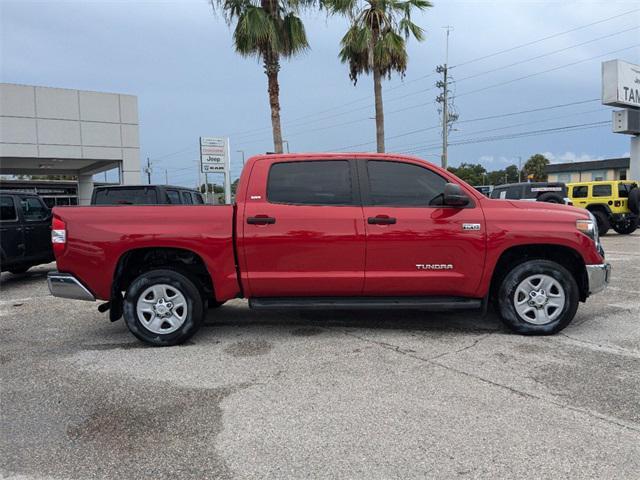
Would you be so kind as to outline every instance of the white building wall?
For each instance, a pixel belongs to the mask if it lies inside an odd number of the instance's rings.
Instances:
[[[121,181],[126,184],[140,183],[140,172],[139,133],[137,97],[130,95],[0,83],[0,157],[4,163],[12,165],[16,168],[41,168],[49,160],[52,168],[80,176],[84,179],[94,174],[117,165],[121,173]],[[54,173],[44,169],[41,174]]]

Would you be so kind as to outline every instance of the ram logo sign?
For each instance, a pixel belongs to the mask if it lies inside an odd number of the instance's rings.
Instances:
[[[416,264],[416,268],[419,270],[453,270],[453,267],[454,268],[452,264]]]

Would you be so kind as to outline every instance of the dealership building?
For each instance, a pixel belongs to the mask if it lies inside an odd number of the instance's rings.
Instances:
[[[589,161],[552,164],[548,165],[545,170],[548,175],[548,181],[568,183],[576,182],[612,180],[625,180],[630,179],[630,157],[617,158]]]
[[[139,146],[139,130],[137,97],[132,95],[0,83],[0,175],[20,176],[25,175],[46,176],[54,174],[77,177],[77,204],[89,204],[93,188],[93,177],[98,173],[117,170],[120,184],[139,184],[141,170]],[[16,185],[10,181],[0,182],[0,188],[11,188]],[[30,190],[23,186],[22,190]]]

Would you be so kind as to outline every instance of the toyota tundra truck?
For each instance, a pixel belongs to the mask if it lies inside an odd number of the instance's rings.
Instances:
[[[104,302],[97,309],[108,312],[112,322],[123,317],[128,328],[140,341],[159,346],[177,345],[192,336],[204,322],[206,311],[234,298],[246,298],[252,309],[420,309],[426,312],[468,309],[484,312],[491,303],[507,326],[521,334],[554,334],[570,324],[580,303],[607,286],[611,267],[605,260],[595,220],[587,210],[556,204],[490,199],[445,170],[415,157],[387,154],[284,154],[255,156],[248,161],[241,175],[234,205],[179,205],[70,207],[53,210],[52,239],[58,271],[48,274],[49,290],[57,297]]]

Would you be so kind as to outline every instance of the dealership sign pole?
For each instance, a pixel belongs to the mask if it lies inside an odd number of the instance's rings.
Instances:
[[[619,60],[612,60],[602,63],[602,103],[605,105],[623,108],[623,110],[617,110],[613,112],[613,132],[631,135],[629,180],[640,181],[640,65],[635,65]]]
[[[205,174],[205,181],[207,185],[206,189],[208,198],[208,173],[224,174],[224,183],[225,203],[231,204],[230,177],[230,150],[229,139],[226,137],[200,137],[200,160],[201,172]]]

